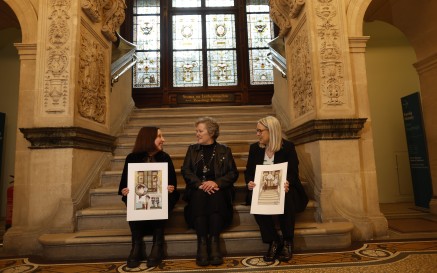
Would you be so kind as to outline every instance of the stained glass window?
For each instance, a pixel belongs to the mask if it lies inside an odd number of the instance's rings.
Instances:
[[[206,7],[225,7],[234,6],[234,0],[206,0]]]
[[[174,0],[170,1],[154,0],[132,0],[132,18],[133,41],[137,46],[137,62],[133,70],[133,88],[142,88],[169,89],[173,88],[202,87],[204,91],[210,87],[231,87],[240,85],[242,75],[245,77],[244,81],[250,85],[264,85],[273,83],[273,67],[266,61],[268,50],[267,43],[273,39],[274,33],[273,24],[269,17],[269,0]],[[245,72],[238,76],[241,71]]]
[[[160,87],[160,80],[161,76],[160,67],[160,49],[161,45],[160,36],[160,1],[149,1],[141,0],[134,3],[134,14],[137,15],[133,17],[133,38],[134,42],[137,46],[137,62],[134,68],[133,77],[133,86],[137,88],[143,88]]]
[[[267,43],[274,38],[273,24],[269,16],[269,7],[268,0],[248,0],[246,5],[247,15],[248,42],[249,54],[250,84],[253,85],[273,84],[273,66],[266,60],[268,51],[269,52]]]
[[[175,7],[185,8],[192,7],[200,7],[201,5],[201,0],[173,0],[172,2],[172,6]]]

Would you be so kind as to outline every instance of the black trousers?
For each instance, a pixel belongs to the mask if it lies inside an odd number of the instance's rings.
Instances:
[[[201,190],[197,190],[193,192],[188,206],[191,224],[194,228],[198,236],[205,236],[209,235],[216,236],[220,234],[225,225],[226,219],[229,215],[229,206],[225,191],[220,190],[210,195]]]
[[[263,215],[255,214],[254,216],[257,223],[260,229],[262,239],[264,243],[270,243],[274,241],[279,241],[280,237],[276,229],[276,225],[275,218],[277,218],[279,222],[280,229],[284,240],[293,241],[294,237],[295,221],[295,214],[294,205],[291,192],[285,194],[284,214],[278,215]]]
[[[152,234],[155,229],[161,229],[163,230],[165,226],[167,220],[149,220],[145,221],[129,221],[129,226],[131,231],[132,241],[133,242],[135,242],[142,241],[143,236]]]

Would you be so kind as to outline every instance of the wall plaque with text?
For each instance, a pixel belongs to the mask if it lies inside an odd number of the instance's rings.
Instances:
[[[218,94],[200,94],[196,93],[198,94],[179,94],[177,97],[177,102],[181,104],[202,103],[214,103],[231,102],[235,102],[235,95],[233,94],[228,94],[224,93]]]

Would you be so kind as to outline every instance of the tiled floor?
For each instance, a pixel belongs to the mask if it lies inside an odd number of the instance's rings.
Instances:
[[[202,268],[195,265],[195,259],[167,259],[157,268],[147,268],[144,262],[139,268],[131,269],[126,267],[125,261],[112,261],[48,264],[36,258],[6,258],[0,259],[0,273],[48,272],[53,273],[68,273],[117,272],[228,272],[232,273],[239,272],[266,272],[281,273],[290,272],[321,273],[364,272],[368,273],[379,272],[389,273],[418,272],[428,273],[437,271],[437,231],[429,232],[401,233],[390,229],[387,236],[378,241],[366,242],[355,242],[351,248],[339,251],[304,252],[296,253],[291,261],[287,263],[279,262],[267,263],[263,262],[261,256],[226,257],[224,265],[218,266],[210,266]],[[413,218],[431,218],[435,220],[430,214],[425,211],[419,210],[409,203],[403,204],[381,204],[381,210],[388,219]]]

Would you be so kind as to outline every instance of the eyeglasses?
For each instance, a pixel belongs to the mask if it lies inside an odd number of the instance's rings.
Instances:
[[[256,133],[259,134],[260,134],[265,131],[269,129],[256,129]]]

